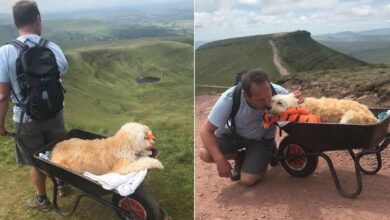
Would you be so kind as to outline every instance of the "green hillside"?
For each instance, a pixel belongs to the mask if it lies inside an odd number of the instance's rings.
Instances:
[[[384,44],[380,47],[376,48],[363,49],[359,50],[351,51],[348,55],[352,56],[370,63],[378,64],[382,64],[382,63],[386,64],[390,64],[390,42],[386,44]]]
[[[367,62],[375,64],[385,63],[386,64],[390,64],[390,41],[322,41],[321,39],[320,43],[335,50],[339,51],[348,55]]]
[[[310,33],[306,31],[296,31],[296,32],[261,35],[229,39],[212,42],[201,46],[196,50],[196,78],[197,94],[212,91],[220,91],[220,88],[206,88],[205,85],[224,86],[228,86],[233,84],[235,77],[235,73],[246,69],[261,68],[268,72],[272,81],[282,78],[273,60],[273,51],[270,42],[272,41],[276,48],[281,59],[281,63],[291,75],[306,71],[346,68],[369,65],[367,63],[345,55],[324,46],[315,41],[310,37]]]
[[[312,39],[309,32],[305,31],[296,31],[280,36],[275,37],[272,39],[279,52],[283,65],[291,72],[300,72],[305,71],[320,70],[344,68],[364,66],[369,64],[351,57],[324,46]]]
[[[134,121],[144,123],[150,127],[156,136],[155,146],[161,153],[160,159],[166,168],[162,171],[158,170],[150,170],[146,180],[145,186],[154,196],[162,207],[175,219],[193,219],[193,49],[192,45],[175,41],[160,39],[140,39],[125,42],[106,44],[67,50],[66,55],[70,68],[64,78],[64,86],[67,91],[65,99],[65,120],[67,129],[78,128],[106,135],[113,135],[123,123]],[[2,204],[0,208],[0,219],[60,219],[56,212],[44,213],[26,209],[24,205],[25,199],[34,194],[32,187],[29,183],[20,183],[21,178],[24,182],[29,182],[26,167],[20,167],[15,164],[14,146],[13,139],[6,137],[0,137],[0,174],[3,180],[0,187]],[[112,219],[116,216],[113,211],[89,199],[83,199],[72,219]],[[145,76],[153,76],[161,78],[160,82],[145,84],[137,84],[136,79]],[[7,118],[7,129],[12,130],[11,119],[10,114]],[[65,204],[71,204],[72,198],[65,200]]]
[[[190,32],[188,27],[192,27],[192,24],[182,21],[170,26],[159,24],[143,24],[139,23],[123,24],[102,21],[100,20],[73,19],[55,19],[43,21],[43,27],[42,34],[44,37],[57,43],[64,48],[73,48],[85,45],[92,45],[97,43],[95,42],[108,42],[149,37],[161,37],[176,36],[192,38],[192,32]],[[3,44],[17,37],[17,31],[13,24],[4,24],[0,26],[0,43]]]
[[[272,35],[261,35],[259,36],[255,36],[236,38],[212,42],[201,46],[196,50],[195,55],[196,73],[195,75],[196,85],[231,85],[234,81],[235,73],[246,69],[257,68],[262,68],[268,72],[271,76],[271,78],[278,78],[278,72],[273,62],[273,55],[271,46],[268,42]]]

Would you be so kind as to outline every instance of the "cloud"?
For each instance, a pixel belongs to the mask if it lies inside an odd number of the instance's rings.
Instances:
[[[195,8],[197,8],[197,10],[208,10],[208,9],[216,6],[214,5],[218,2],[215,0],[196,0],[195,3]]]
[[[195,28],[218,27],[240,27],[247,26],[254,23],[258,23],[258,19],[255,13],[242,10],[230,10],[225,7],[222,9],[211,13],[203,12],[195,12]]]
[[[360,6],[357,6],[352,8],[351,11],[354,14],[358,16],[365,16],[374,14],[375,10],[369,5],[364,5]]]
[[[258,5],[263,1],[259,0],[238,0],[238,3],[242,4],[251,5]]]
[[[213,38],[211,35],[207,36],[208,31],[215,33],[219,30],[227,35],[245,36],[239,34],[244,33],[262,34],[300,29],[305,29],[315,34],[329,33],[334,32],[352,30],[364,30],[387,27],[390,19],[390,3],[386,1],[362,0],[348,1],[340,0],[249,0],[214,0],[218,3],[214,10],[205,12],[196,8],[195,18],[196,32],[203,33],[197,37]]]

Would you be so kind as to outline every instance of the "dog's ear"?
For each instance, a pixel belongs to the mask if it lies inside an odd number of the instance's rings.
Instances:
[[[280,99],[281,100],[277,100],[275,104],[281,108],[284,109],[288,108],[287,107],[287,103]]]
[[[285,99],[284,100],[285,105],[286,103],[286,108],[289,108],[301,106],[298,103],[299,100],[291,93],[290,93],[288,94],[287,94]]]
[[[116,135],[119,140],[120,140],[121,146],[122,147],[129,149],[130,148],[134,150],[135,151],[141,151],[146,149],[147,145],[147,141],[145,138],[145,126],[141,124],[137,123],[125,123],[127,124],[123,125]]]

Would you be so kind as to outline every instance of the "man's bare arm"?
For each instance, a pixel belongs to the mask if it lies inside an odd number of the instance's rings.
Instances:
[[[220,150],[219,147],[217,139],[214,133],[217,128],[207,120],[206,121],[204,125],[200,133],[200,134],[204,147],[206,148],[208,152],[214,160],[217,166],[219,176],[224,177],[230,177],[232,168],[230,164],[224,156]]]
[[[7,83],[0,83],[0,135],[2,136],[6,134],[5,125],[5,121],[6,115],[8,108],[10,96],[10,85]]]

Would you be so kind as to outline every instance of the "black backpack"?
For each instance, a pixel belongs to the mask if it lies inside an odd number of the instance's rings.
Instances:
[[[236,130],[235,121],[234,123],[234,118],[236,115],[239,109],[241,101],[242,87],[240,80],[241,82],[241,76],[245,73],[249,71],[246,70],[236,73],[235,83],[233,84],[236,86],[233,92],[232,96],[233,102],[231,112],[228,119],[227,125],[230,130],[235,137],[238,138],[240,137]],[[269,82],[272,92],[272,96],[276,95],[277,94],[275,89],[271,83]]]
[[[20,49],[19,55],[16,61],[16,70],[17,80],[20,86],[22,98],[20,101],[13,90],[14,95],[18,102],[16,105],[23,108],[21,119],[23,119],[24,112],[30,117],[35,120],[40,120],[49,118],[54,116],[63,109],[64,93],[65,91],[62,86],[60,80],[60,74],[54,53],[46,47],[48,40],[41,38],[39,42],[36,46],[30,48],[27,44],[17,40],[13,40],[9,43]]]

